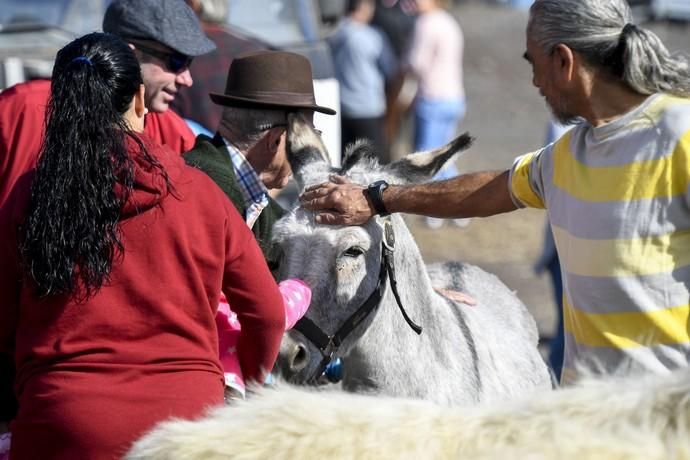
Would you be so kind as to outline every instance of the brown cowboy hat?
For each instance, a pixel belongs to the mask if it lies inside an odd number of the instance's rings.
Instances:
[[[228,71],[225,93],[210,93],[210,98],[214,103],[225,106],[238,107],[256,107],[292,109],[307,109],[331,115],[336,114],[335,110],[315,104],[311,65],[308,59],[301,55],[282,51],[261,51],[239,56],[233,60]]]

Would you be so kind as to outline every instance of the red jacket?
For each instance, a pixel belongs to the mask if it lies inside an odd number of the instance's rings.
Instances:
[[[13,86],[0,93],[0,207],[4,203],[16,181],[26,172],[35,167],[43,136],[45,110],[50,94],[50,80],[36,80]],[[169,110],[163,113],[148,113],[145,123],[145,134],[158,144],[166,145],[173,151],[181,154],[194,146],[195,136],[182,118],[173,111]]]
[[[149,143],[149,150],[165,166],[175,189],[170,196],[160,175],[144,168],[137,154],[136,188],[122,212],[120,226],[124,255],[113,265],[110,282],[82,305],[64,297],[36,298],[19,268],[15,226],[22,220],[29,194],[30,176],[23,176],[0,214],[0,353],[14,352],[17,368],[15,391],[19,400],[19,412],[11,427],[13,433],[11,458],[112,459],[122,455],[133,442],[156,423],[169,417],[194,418],[223,401],[223,373],[218,356],[218,336],[214,320],[221,290],[225,293],[243,328],[238,350],[243,373],[253,379],[262,378],[261,369],[270,370],[276,358],[285,323],[283,301],[254,237],[230,201],[205,174],[185,165],[179,155]]]

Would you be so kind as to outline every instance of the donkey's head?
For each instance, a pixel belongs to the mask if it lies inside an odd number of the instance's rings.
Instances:
[[[357,318],[359,309],[376,291],[381,268],[384,220],[394,229],[405,225],[399,217],[383,218],[377,216],[362,226],[331,226],[315,224],[313,212],[297,206],[276,224],[273,230],[273,239],[282,249],[279,278],[301,278],[312,288],[312,301],[306,316],[312,324],[322,331],[324,339],[334,335],[354,316],[357,324],[335,347],[334,357],[346,356],[374,318],[375,312],[363,318]],[[380,166],[369,143],[359,142],[349,146],[341,168],[334,168],[329,165],[327,152],[318,134],[301,115],[290,115],[288,119],[288,157],[300,190],[328,180],[330,174],[339,174],[356,183],[365,184],[381,179],[393,184],[411,183],[430,179],[455,154],[471,145],[471,138],[466,134],[437,150],[412,154],[392,164]],[[284,339],[277,366],[284,378],[294,382],[305,382],[318,376],[326,360],[323,355],[329,355],[333,349],[321,350],[312,337],[308,338],[301,332],[294,330],[288,333]],[[382,285],[382,292],[388,287]]]

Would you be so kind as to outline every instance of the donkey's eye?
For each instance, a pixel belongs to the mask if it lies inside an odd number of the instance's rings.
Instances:
[[[365,250],[362,248],[358,246],[353,246],[344,251],[343,256],[355,258],[360,256],[364,254]]]

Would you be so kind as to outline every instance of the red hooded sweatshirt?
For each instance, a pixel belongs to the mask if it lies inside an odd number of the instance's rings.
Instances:
[[[227,197],[206,175],[185,165],[179,155],[148,142],[148,151],[163,164],[175,189],[169,194],[163,177],[144,162],[131,141],[130,150],[135,162],[135,189],[123,209],[120,224],[124,253],[113,265],[110,282],[86,302],[78,303],[67,297],[36,298],[20,268],[17,253],[16,224],[22,220],[29,195],[29,179],[19,182],[0,218],[0,353],[14,353],[17,368],[16,389],[20,411],[11,426],[13,435],[11,455],[12,460],[45,458],[66,459],[114,459],[124,454],[132,442],[158,422],[169,417],[194,418],[223,401],[223,373],[218,357],[218,339],[215,316],[221,290],[225,293],[243,328],[238,351],[243,373],[255,380],[263,378],[262,370],[270,370],[277,354],[285,323],[283,301],[252,233]]]

